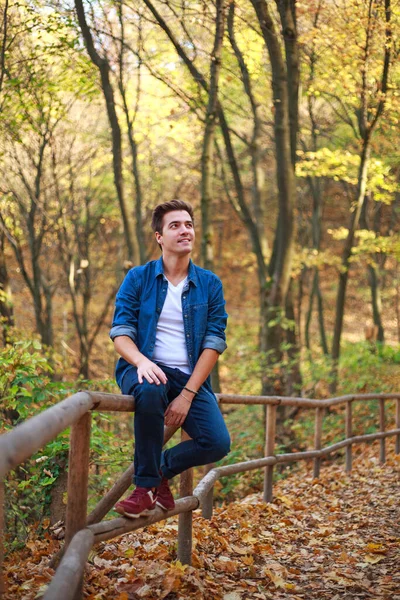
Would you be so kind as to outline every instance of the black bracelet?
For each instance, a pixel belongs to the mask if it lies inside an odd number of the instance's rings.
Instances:
[[[185,386],[184,385],[183,389],[189,392],[194,394],[195,395],[199,392],[192,390],[189,388]]]

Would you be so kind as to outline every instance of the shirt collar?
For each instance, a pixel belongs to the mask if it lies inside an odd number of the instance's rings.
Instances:
[[[187,280],[188,278],[188,283],[192,282],[197,288],[198,283],[198,279],[194,264],[190,258]],[[156,261],[155,268],[155,277],[161,276],[161,274],[164,278],[164,275],[162,255],[161,255],[159,259]]]

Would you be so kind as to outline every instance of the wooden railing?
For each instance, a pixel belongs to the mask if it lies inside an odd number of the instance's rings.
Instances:
[[[105,521],[101,521],[132,483],[133,465],[129,467],[88,516],[87,509],[91,416],[92,410],[107,411],[132,412],[135,408],[134,397],[83,391],[77,393],[21,424],[11,431],[0,436],[0,593],[2,588],[2,567],[4,552],[4,491],[3,480],[6,474],[28,458],[71,425],[65,543],[60,564],[44,596],[45,600],[69,600],[81,598],[84,568],[91,548],[95,544],[143,527],[174,515],[179,515],[178,545],[178,557],[183,563],[190,564],[192,549],[192,511],[202,506],[203,516],[212,517],[213,486],[220,477],[261,468],[265,468],[264,489],[264,500],[269,503],[272,499],[274,466],[278,464],[287,464],[306,459],[314,459],[314,477],[319,477],[321,458],[346,447],[346,472],[352,469],[352,445],[359,442],[380,440],[380,461],[385,463],[385,439],[390,436],[395,436],[395,453],[400,454],[400,394],[364,394],[343,396],[326,400],[318,400],[302,398],[218,395],[219,404],[267,405],[265,456],[259,459],[218,467],[208,466],[207,473],[192,492],[193,479],[191,470],[181,475],[180,496],[173,511],[166,512],[157,507],[151,516],[130,520],[122,517]],[[315,409],[314,449],[302,452],[274,455],[277,405]],[[378,433],[353,436],[352,425],[352,405],[354,401],[379,400],[379,429]],[[345,405],[345,439],[327,447],[322,447],[322,426],[325,409],[338,405]],[[385,430],[385,402],[389,400],[395,400],[395,429]],[[171,438],[177,428],[165,428],[164,443]]]

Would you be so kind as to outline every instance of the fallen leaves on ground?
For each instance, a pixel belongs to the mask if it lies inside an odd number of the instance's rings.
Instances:
[[[92,600],[186,599],[225,600],[265,599],[284,600],[400,600],[400,457],[390,453],[386,464],[381,467],[377,458],[378,448],[364,447],[355,460],[352,475],[346,475],[342,465],[323,465],[319,479],[312,479],[310,462],[301,471],[274,485],[274,503],[265,504],[259,495],[248,496],[244,500],[215,509],[212,521],[204,520],[198,511],[194,513],[193,534],[193,566],[184,566],[177,559],[177,517],[96,546],[90,554],[85,581],[85,598]],[[53,573],[47,565],[47,558],[57,543],[48,536],[45,540],[28,544],[17,563],[16,555],[11,556],[6,565],[7,592],[4,598],[29,600],[40,597]]]

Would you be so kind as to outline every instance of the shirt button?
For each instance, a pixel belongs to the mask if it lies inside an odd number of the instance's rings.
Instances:
[[[187,334],[187,337],[190,337],[190,334]]]
[[[187,318],[187,314],[185,314],[184,317]]]
[[[184,294],[183,299],[186,299],[186,295],[185,296]]]

